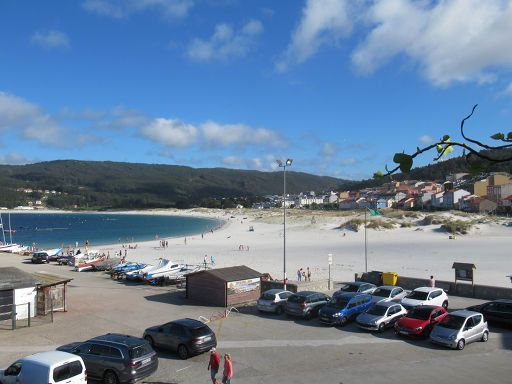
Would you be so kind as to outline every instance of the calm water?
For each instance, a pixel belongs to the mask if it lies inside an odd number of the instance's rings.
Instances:
[[[57,214],[19,213],[10,213],[11,229],[17,231],[12,234],[13,242],[25,245],[34,245],[44,248],[54,248],[62,246],[74,245],[77,241],[81,247],[87,239],[92,246],[124,242],[137,242],[155,239],[155,234],[161,238],[185,236],[209,231],[221,225],[222,221],[214,219],[187,217],[147,215],[137,214],[130,215],[120,214],[82,213]],[[8,214],[0,212],[5,229],[9,229]],[[10,242],[9,233],[5,233],[6,240]],[[3,236],[0,231],[0,241],[3,241]]]

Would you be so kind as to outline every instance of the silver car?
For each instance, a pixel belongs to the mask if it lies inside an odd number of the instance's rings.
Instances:
[[[438,324],[434,327],[431,333],[430,340],[435,343],[460,350],[464,348],[465,344],[477,341],[487,342],[489,335],[489,331],[487,322],[481,313],[465,310],[459,310],[451,313],[447,316]]]
[[[373,301],[377,303],[377,302],[382,301],[393,301],[400,302],[408,293],[402,288],[398,286],[381,286],[376,289],[372,292]]]
[[[266,291],[265,291],[257,301],[257,307],[260,312],[270,312],[280,314],[284,312],[284,306],[287,300],[294,292],[287,291],[280,289],[271,289]]]
[[[387,328],[393,327],[396,322],[402,317],[406,315],[407,311],[401,304],[390,301],[381,301],[371,307],[365,312],[357,316],[356,323],[360,328],[372,331],[377,331],[382,332]]]

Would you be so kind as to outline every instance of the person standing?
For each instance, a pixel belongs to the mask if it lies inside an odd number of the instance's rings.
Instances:
[[[307,281],[309,281],[310,283],[311,279],[311,272],[309,267],[307,267]]]
[[[213,255],[210,256],[211,264],[213,267],[215,264],[215,256]]]
[[[230,354],[226,353],[224,356],[224,367],[222,383],[225,384],[231,384],[231,380],[233,376],[233,368]]]
[[[204,266],[206,270],[207,268],[207,255],[205,255],[204,258]]]
[[[215,347],[213,347],[210,351],[210,358],[208,366],[208,370],[210,370],[211,379],[214,384],[217,382],[216,376],[218,372],[220,364],[220,356],[217,351]]]
[[[434,286],[435,288],[435,280],[433,276],[431,274],[429,282],[429,286],[433,288]]]
[[[302,281],[301,280],[302,275],[301,272],[300,268],[297,272],[297,277],[298,281]]]

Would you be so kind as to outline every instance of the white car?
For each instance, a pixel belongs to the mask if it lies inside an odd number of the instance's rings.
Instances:
[[[408,293],[402,288],[398,286],[381,286],[373,291],[372,296],[374,302],[376,303],[382,301],[389,301],[400,302]]]
[[[420,287],[415,289],[404,298],[401,300],[401,304],[408,310],[412,309],[413,307],[425,305],[430,305],[441,306],[447,309],[448,305],[448,297],[444,290],[440,288],[430,287]]]

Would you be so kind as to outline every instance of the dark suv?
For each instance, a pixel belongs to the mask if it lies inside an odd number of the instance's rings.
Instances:
[[[302,317],[307,320],[311,319],[314,316],[318,315],[318,311],[324,306],[330,302],[331,298],[323,293],[311,291],[301,291],[290,296],[285,305],[285,312],[287,315],[298,316]]]
[[[170,322],[162,325],[150,327],[144,331],[143,337],[153,346],[160,347],[176,351],[181,359],[186,359],[190,356],[208,351],[213,347],[217,346],[215,333],[205,324],[195,319],[186,318]]]
[[[31,262],[34,263],[50,263],[50,259],[49,255],[45,252],[34,252],[32,255]]]
[[[57,350],[68,352],[78,355],[83,358],[87,371],[88,377],[101,380],[106,384],[129,383],[133,383],[147,377],[156,371],[158,367],[158,358],[156,353],[148,342],[143,339],[131,336],[119,334],[108,334],[96,337],[84,342],[76,342],[59,347]]]

